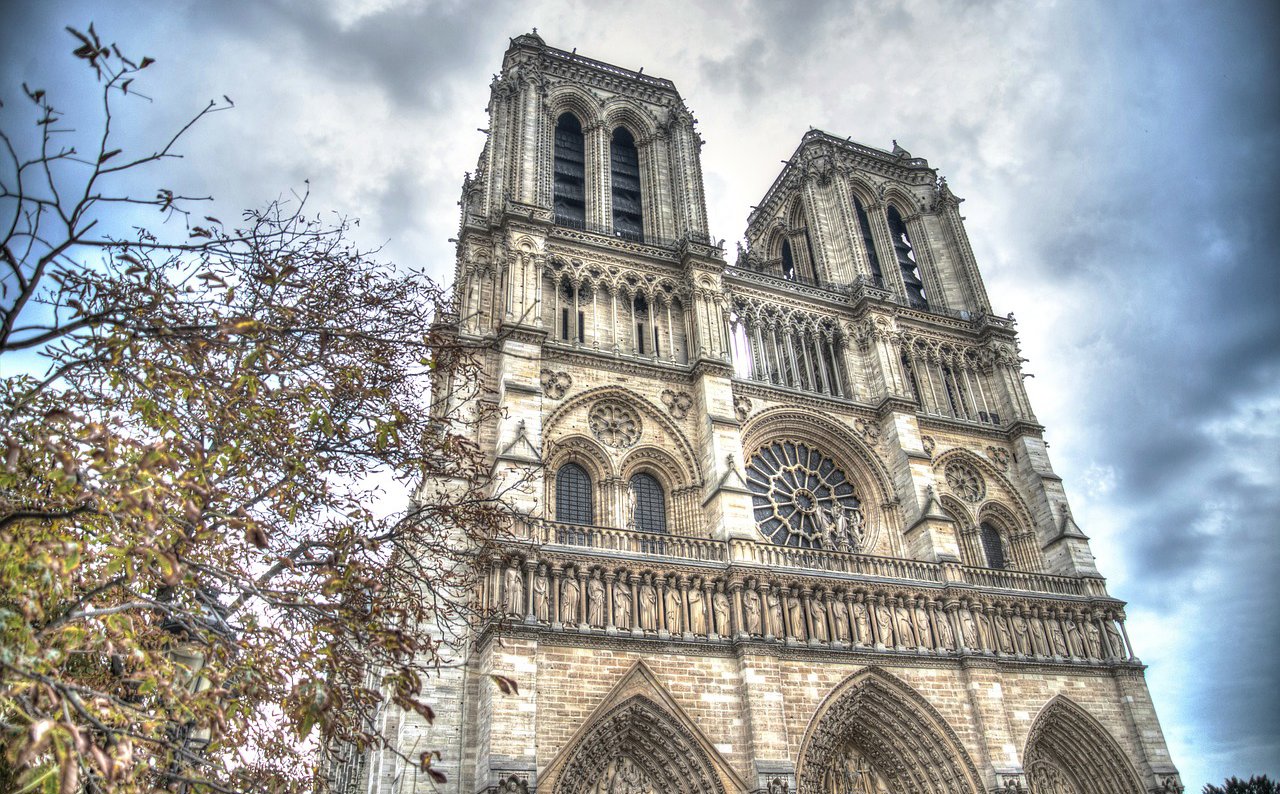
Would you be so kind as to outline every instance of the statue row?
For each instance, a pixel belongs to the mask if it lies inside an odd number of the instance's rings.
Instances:
[[[699,575],[663,574],[540,563],[512,558],[492,570],[486,590],[486,605],[491,612],[530,623],[570,629],[708,638],[754,638],[792,644],[950,654],[970,653],[1029,658],[1093,660],[1124,660],[1133,659],[1119,612],[1085,605],[1046,606],[1012,601],[998,601],[841,587],[810,587],[750,578],[729,581]]]

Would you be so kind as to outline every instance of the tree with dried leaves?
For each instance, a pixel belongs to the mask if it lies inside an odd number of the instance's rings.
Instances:
[[[433,718],[422,696],[424,679],[446,661],[453,630],[466,624],[473,560],[504,527],[505,509],[483,489],[489,467],[473,442],[473,424],[484,420],[477,358],[448,332],[449,295],[423,275],[382,264],[350,242],[348,223],[309,217],[303,195],[246,213],[233,225],[192,211],[198,199],[163,189],[141,198],[132,186],[166,164],[191,126],[230,104],[213,101],[157,147],[138,154],[117,143],[118,108],[134,101],[152,59],[133,60],[90,28],[74,35],[75,54],[100,89],[101,106],[73,116],[62,113],[46,90],[22,86],[38,133],[1,129],[0,202],[0,355],[6,358],[0,396],[0,746],[0,789],[8,791],[309,790],[317,786],[319,746],[377,747],[373,716],[386,702]],[[393,476],[422,482],[407,512],[386,514],[381,488]],[[74,127],[80,141],[87,123],[95,129],[92,151],[62,143]],[[147,212],[178,234],[142,230],[132,221]],[[447,384],[451,395],[428,406],[433,384]],[[430,751],[410,760],[437,777]]]

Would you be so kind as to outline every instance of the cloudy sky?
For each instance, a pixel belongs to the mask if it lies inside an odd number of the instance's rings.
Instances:
[[[536,26],[547,43],[674,80],[700,122],[712,233],[734,246],[754,205],[809,125],[887,149],[893,140],[932,162],[962,198],[972,242],[997,312],[1015,312],[1033,380],[1027,381],[1054,460],[1114,593],[1130,602],[1130,632],[1144,662],[1167,738],[1190,791],[1231,774],[1280,773],[1280,587],[1280,265],[1266,235],[1280,226],[1280,58],[1280,4],[1234,2],[952,2],[498,3],[410,0],[100,3],[9,2],[0,34],[0,96],[12,114],[24,80],[70,110],[87,96],[70,82],[68,25],[95,24],[102,37],[158,60],[135,88],[154,100],[134,102],[126,135],[149,139],[223,94],[237,106],[200,124],[155,184],[212,194],[223,218],[310,184],[312,206],[361,218],[358,238],[393,260],[451,274],[460,182],[482,147],[488,84],[511,37]]]

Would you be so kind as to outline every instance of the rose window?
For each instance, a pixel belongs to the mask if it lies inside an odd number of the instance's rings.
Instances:
[[[747,469],[748,485],[752,492],[755,518],[764,535],[779,544],[806,547],[832,547],[850,551],[857,541],[852,536],[862,525],[859,499],[847,477],[830,458],[802,443],[780,442],[761,448],[751,460]]]
[[[588,418],[590,428],[595,436],[605,445],[617,448],[629,447],[638,441],[641,433],[641,421],[639,416],[631,407],[619,402],[605,401],[596,404],[591,410]]]
[[[985,493],[985,484],[981,476],[968,465],[959,462],[948,465],[945,471],[945,479],[950,490],[954,493],[967,501],[976,503],[982,499]]]

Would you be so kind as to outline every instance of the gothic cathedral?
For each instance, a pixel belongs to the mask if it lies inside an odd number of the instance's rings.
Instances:
[[[512,507],[516,527],[485,565],[476,597],[483,613],[460,652],[467,665],[428,682],[439,695],[436,723],[389,709],[380,728],[407,753],[440,749],[447,793],[534,792],[541,794],[945,794],[1144,794],[1182,791],[1125,626],[1124,603],[1110,595],[1054,471],[1024,389],[1014,323],[992,312],[952,189],[923,158],[809,130],[748,219],[745,241],[731,265],[708,229],[696,122],[672,82],[553,48],[534,33],[513,39],[491,88],[487,145],[463,189],[456,278],[457,334],[487,347],[488,396],[502,411],[475,434],[494,462],[492,487]],[[347,770],[344,787],[366,794],[436,791],[422,773],[381,751]],[[501,693],[490,675],[513,678],[519,693]]]

